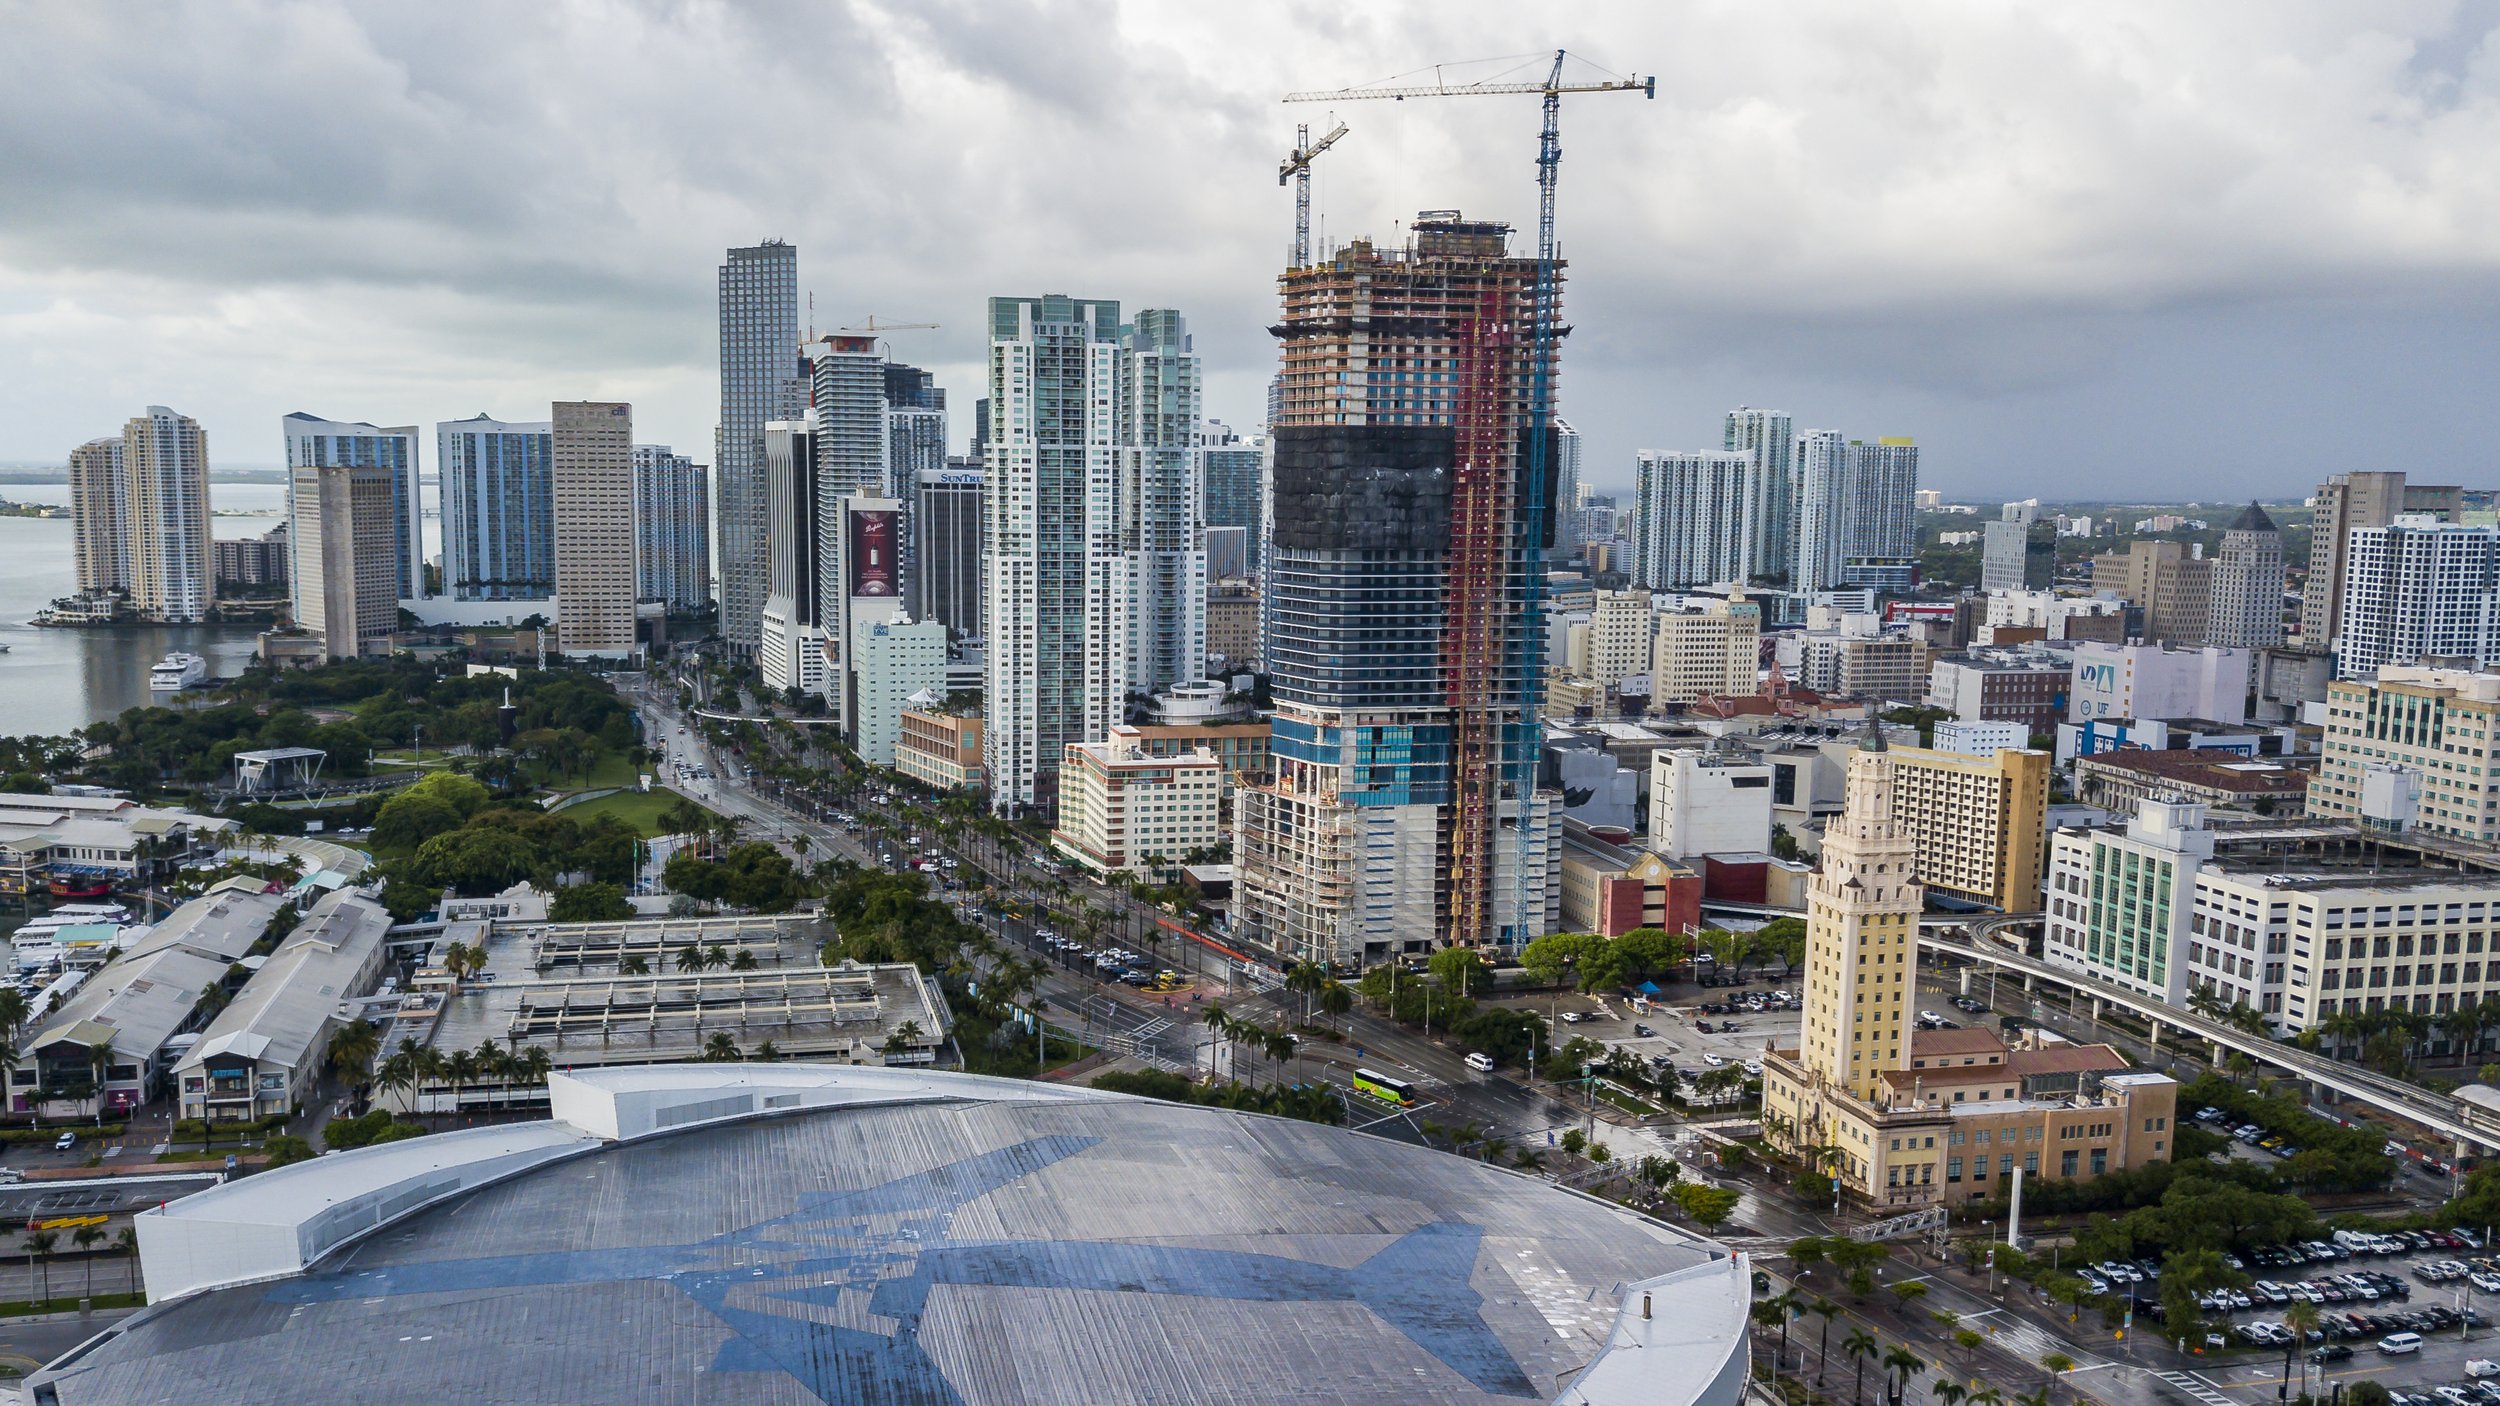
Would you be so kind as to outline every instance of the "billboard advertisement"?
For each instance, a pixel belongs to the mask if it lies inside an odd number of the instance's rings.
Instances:
[[[890,510],[850,510],[848,517],[848,550],[849,594],[855,598],[893,598],[899,593],[897,512]]]

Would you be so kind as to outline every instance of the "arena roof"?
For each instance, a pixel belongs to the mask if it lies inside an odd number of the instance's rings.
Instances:
[[[187,1406],[288,1397],[532,1402],[895,1403],[1547,1401],[1732,1406],[1742,1389],[1749,1282],[1744,1259],[1613,1206],[1534,1179],[1410,1145],[1311,1124],[1036,1084],[918,1071],[776,1064],[622,1067],[556,1076],[554,1121],[435,1135],[261,1173],[140,1216],[143,1264],[157,1303],[34,1376],[59,1406],[179,1400]]]

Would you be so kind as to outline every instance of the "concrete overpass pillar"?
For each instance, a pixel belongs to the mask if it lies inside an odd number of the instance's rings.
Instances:
[[[2101,997],[2094,995],[2091,1001],[2091,1018],[2096,1023],[2102,1019],[2104,1012],[2104,1003]]]
[[[2162,1039],[2164,1028],[2160,1018],[2155,1017],[2150,1019],[2150,1043],[2154,1050],[2158,1051]]]
[[[2032,993],[2035,989],[2036,975],[2026,971],[2023,975],[2023,988],[2026,993]]]
[[[1964,967],[1959,971],[1958,986],[1958,994],[1966,996],[1971,995],[1973,967]]]

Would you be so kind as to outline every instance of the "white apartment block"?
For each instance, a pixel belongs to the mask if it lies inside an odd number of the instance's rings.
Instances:
[[[1750,694],[1756,691],[1759,674],[1760,606],[1737,595],[1722,601],[1712,601],[1698,608],[1657,613],[1652,654],[1652,704],[1688,703],[1706,694]]]
[[[1992,756],[2000,750],[2028,748],[2030,731],[2023,723],[2010,721],[1958,720],[1938,721],[1933,729],[1934,750],[1981,756]]]
[[[614,402],[555,402],[551,414],[558,639],[565,654],[622,660],[636,653],[636,598],[630,405]]]
[[[1748,754],[1734,755],[1713,750],[1664,748],[1652,753],[1649,804],[1649,848],[1666,858],[1678,860],[1713,854],[1754,854],[1768,851],[1773,823],[1773,768]]]
[[[1002,809],[1056,806],[1059,768],[1071,745],[1106,738],[1132,691],[1193,681],[1205,666],[1204,456],[1191,439],[1199,416],[1198,365],[1179,315],[1151,309],[1127,326],[1116,302],[1052,296],[990,299],[990,394],[984,578],[986,753],[993,803]]]
[[[1756,456],[1750,451],[1663,452],[1642,450],[1637,457],[1637,489],[1633,533],[1634,583],[1652,590],[1725,582],[1742,582],[1752,575],[1751,546],[1767,492]]]
[[[2306,810],[2311,817],[2348,819],[2373,828],[2410,827],[2479,844],[2500,844],[2500,750],[2493,739],[2500,730],[2500,673],[2413,665],[2392,665],[2378,669],[2376,681],[2340,680],[2330,684],[2324,710],[2320,769],[2309,785]],[[2374,803],[2373,790],[2392,791],[2386,782],[2407,777],[2401,808]]]
[[[2443,660],[2471,662],[2479,666],[2500,661],[2500,527],[2455,525],[2424,514],[2405,514],[2387,526],[2352,530],[2347,554],[2340,627],[2334,642],[2338,677],[2366,679],[2387,665]]]
[[[1798,533],[1795,474],[1796,441],[1790,416],[1786,412],[1740,407],[1725,415],[1722,450],[1751,454],[1754,459],[1755,483],[1763,501],[1751,505],[1746,558],[1747,574],[1754,577],[1788,577],[1794,563]]]
[[[1842,433],[1830,430],[1810,430],[1798,437],[1795,449],[1797,521],[1792,588],[1807,594],[1839,587],[1847,546],[1848,446]]]
[[[1150,756],[1136,728],[1115,725],[1102,742],[1068,744],[1061,766],[1060,822],[1051,835],[1054,849],[1096,873],[1128,872],[1159,877],[1173,873],[1188,852],[1213,847],[1220,839],[1221,762],[1206,748],[1178,756]]]
[[[123,429],[121,457],[125,479],[132,603],[144,617],[168,623],[205,622],[213,603],[208,445],[198,422],[162,406],[149,406],[144,415],[129,420]]]
[[[704,609],[712,601],[709,493],[705,467],[663,445],[638,445],[633,447],[636,592],[639,599],[663,602],[670,610],[693,611]]]

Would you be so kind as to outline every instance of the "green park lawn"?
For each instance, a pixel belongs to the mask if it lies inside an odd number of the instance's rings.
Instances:
[[[646,839],[664,833],[658,817],[679,798],[679,794],[661,786],[648,793],[633,790],[625,791],[564,808],[560,813],[580,823],[586,823],[598,816],[613,816],[636,828]]]

